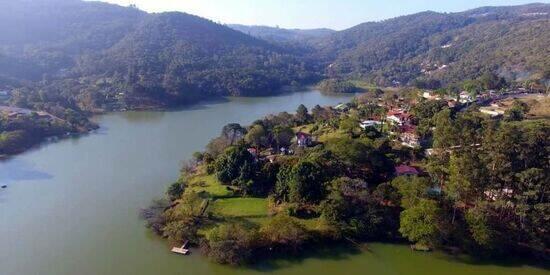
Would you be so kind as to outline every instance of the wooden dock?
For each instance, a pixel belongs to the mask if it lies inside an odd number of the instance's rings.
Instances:
[[[189,250],[187,249],[185,249],[181,247],[175,247],[171,249],[171,252],[184,255],[188,255],[189,254]]]
[[[173,247],[171,250],[171,252],[184,255],[188,255],[190,252],[188,248],[189,242],[190,241],[185,241],[183,245],[180,247]]]

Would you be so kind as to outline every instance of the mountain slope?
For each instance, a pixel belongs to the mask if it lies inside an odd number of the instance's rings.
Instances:
[[[70,69],[75,63],[75,58],[84,53],[104,50],[112,46],[125,36],[146,14],[136,9],[132,9],[96,2],[83,2],[75,0],[19,0],[15,1],[5,1],[0,12],[0,62],[0,73],[5,76],[28,80],[40,80],[43,74],[57,73],[63,69]],[[14,68],[10,65],[16,64]]]
[[[313,69],[309,68],[297,50],[282,48],[202,18],[179,12],[156,14],[148,14],[133,8],[128,8],[96,2],[85,2],[74,0],[44,0],[38,1],[23,0],[11,2],[0,14],[0,31],[7,33],[0,41],[0,86],[7,86],[17,82],[22,86],[30,86],[58,94],[68,94],[85,109],[135,108],[178,105],[213,96],[240,95],[258,95],[272,93],[283,86],[299,82],[307,82],[317,79]]]
[[[513,81],[536,79],[548,84],[550,73],[550,4],[538,4],[510,7],[486,7],[459,13],[424,12],[383,21],[366,23],[338,32],[327,30],[288,30],[265,27],[234,26],[238,31],[202,18],[179,12],[149,14],[134,8],[76,0],[18,0],[5,2],[0,13],[0,89],[27,88],[17,93],[12,102],[28,106],[42,106],[47,102],[90,110],[148,108],[179,105],[214,96],[271,94],[283,86],[317,81],[322,77],[361,79],[384,87],[399,82],[403,84],[430,83],[429,88],[456,83],[491,72]]]
[[[284,85],[290,84],[294,81],[306,81],[314,77],[304,65],[301,58],[291,52],[226,27],[195,16],[179,13],[163,13],[149,16],[131,33],[111,48],[99,54],[85,57],[79,65],[79,72],[83,75],[105,75],[115,78],[115,82],[126,84],[127,92],[134,94],[134,98],[145,93],[158,100],[172,104],[177,104],[210,96],[231,95],[258,95],[270,93]],[[116,75],[125,77],[117,79]]]
[[[488,71],[496,72],[514,81],[543,74],[550,66],[548,47],[550,43],[550,6],[544,3],[513,7],[487,7],[460,13],[447,14],[431,12],[426,12],[373,23],[365,23],[344,31],[310,42],[316,49],[318,58],[325,61],[327,75],[363,79],[382,85],[390,85],[394,80],[409,84],[416,79],[434,79],[448,83],[476,77]]]

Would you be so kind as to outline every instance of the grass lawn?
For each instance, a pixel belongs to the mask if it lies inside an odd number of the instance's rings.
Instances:
[[[217,216],[223,217],[244,218],[249,219],[264,218],[268,218],[267,211],[267,207],[268,203],[266,198],[243,198],[238,197],[234,198],[229,198],[214,200],[209,208],[210,212]]]
[[[529,115],[531,115],[537,118],[549,119],[550,117],[550,98],[546,97],[547,98],[542,98],[537,101],[531,108]]]
[[[236,222],[254,227],[259,226],[269,221],[272,217],[268,215],[268,202],[267,198],[260,198],[240,197],[219,182],[214,175],[208,175],[202,171],[197,174],[189,178],[187,191],[206,192],[212,200],[209,205],[206,211],[213,216],[215,222],[206,225],[199,230],[200,234],[205,234],[216,226],[222,223],[229,223]],[[318,227],[318,219],[300,219],[301,223],[310,230],[316,230]]]
[[[397,91],[398,89],[394,87],[382,87],[374,85],[371,83],[359,80],[352,80],[349,82],[355,86],[356,87],[365,90],[375,89],[379,89],[385,91]]]
[[[313,128],[314,124],[306,124],[308,125],[297,126],[299,127],[295,127],[292,129],[296,132],[302,132],[306,133],[311,134],[311,129]]]
[[[260,226],[270,220],[271,218],[267,213],[267,199],[261,198],[246,198],[237,197],[233,198],[218,199],[212,202],[211,203],[207,211],[213,215],[215,219],[219,219],[216,224],[229,223],[237,223],[252,227]],[[211,224],[200,231],[207,232],[213,228],[213,224]]]
[[[235,198],[229,198],[213,201],[209,207],[209,210],[214,216],[222,218],[228,222],[243,222],[255,225],[261,225],[269,221],[272,217],[268,215],[267,205],[268,205],[267,199],[261,198],[243,198],[237,197]],[[298,219],[308,230],[317,230],[319,226],[319,221],[318,217],[313,219]]]
[[[336,131],[332,131],[322,134],[321,137],[320,135],[318,140],[321,142],[327,142],[328,140],[335,139],[343,138],[347,136],[347,134],[339,130],[334,130]]]
[[[227,188],[228,187],[223,185],[216,179],[215,175],[197,175],[190,178],[189,183],[189,190],[197,192],[204,192],[208,193],[210,197],[215,198],[224,198],[231,197],[234,195],[232,191]]]
[[[531,119],[550,119],[550,98],[546,96],[543,97],[539,96],[531,96],[521,100],[526,103],[530,106],[530,110],[528,114],[528,118]]]
[[[534,95],[530,95],[523,97],[519,98],[519,100],[529,105],[530,109],[529,113],[527,115],[527,119],[550,119],[550,98],[536,94],[532,94]],[[512,105],[514,101],[513,97],[503,100],[499,102],[504,105],[503,108],[505,110],[509,109]]]
[[[359,80],[351,80],[350,83],[356,87],[364,90],[380,88],[370,83]]]

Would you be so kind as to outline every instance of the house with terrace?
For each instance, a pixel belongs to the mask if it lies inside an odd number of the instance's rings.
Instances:
[[[416,126],[410,125],[405,125],[400,128],[399,138],[402,144],[402,145],[413,148],[418,147],[421,145],[421,141],[420,137],[417,133],[416,130]]]
[[[392,110],[388,112],[387,116],[387,120],[394,125],[401,126],[405,125],[410,123],[412,118],[411,114],[407,112],[400,109],[396,109],[398,110]]]
[[[381,125],[382,123],[382,122],[375,120],[365,120],[360,123],[360,129],[361,127],[364,131],[365,130],[369,128],[375,128]]]

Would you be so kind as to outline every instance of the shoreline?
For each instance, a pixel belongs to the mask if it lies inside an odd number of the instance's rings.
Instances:
[[[97,126],[90,129],[82,130],[72,132],[68,132],[64,134],[58,135],[54,135],[42,138],[26,147],[19,151],[12,154],[6,154],[0,155],[0,162],[7,161],[15,157],[26,153],[39,148],[46,145],[70,138],[78,138],[89,134],[101,128],[98,124]]]
[[[448,222],[444,213],[444,198],[430,179],[431,175],[421,171],[427,169],[411,155],[405,155],[411,150],[398,139],[393,139],[382,129],[371,129],[357,132],[361,120],[369,117],[351,117],[368,106],[389,114],[384,108],[370,103],[364,106],[354,102],[348,105],[349,109],[319,108],[310,114],[305,106],[300,106],[296,114],[281,118],[276,116],[260,118],[248,126],[234,125],[230,130],[243,132],[239,142],[234,142],[225,130],[201,151],[196,152],[191,160],[185,162],[180,171],[180,178],[167,189],[164,202],[158,202],[141,212],[148,226],[165,238],[176,241],[191,241],[205,256],[218,263],[238,266],[271,259],[287,253],[299,253],[314,245],[349,241],[358,245],[370,240],[408,241],[412,250],[425,252],[448,249],[458,254],[477,255],[465,242],[439,242],[438,228],[426,226],[423,219],[403,219],[422,210],[429,215],[429,224]],[[429,120],[452,111],[446,102],[436,101],[439,109],[426,118],[419,115],[419,119]],[[544,254],[531,245],[511,254],[544,258]],[[417,188],[421,198],[416,200],[402,199],[414,195],[408,188]],[[423,235],[415,235],[413,228],[418,225],[428,227]],[[418,103],[409,103],[418,108],[432,107],[429,100]],[[497,259],[504,257],[488,247],[486,253]],[[360,158],[368,151],[371,157],[376,155],[376,161]],[[460,127],[458,119],[470,119],[456,116],[451,127]],[[480,121],[491,121],[477,110]],[[390,142],[389,146],[371,146],[379,142]],[[510,249],[517,248],[518,242],[509,242]],[[338,127],[326,122],[338,119]],[[228,243],[234,242],[237,247],[224,247]],[[544,125],[540,124],[536,131],[544,131]],[[420,160],[434,161],[424,155]],[[486,152],[492,152],[493,147],[485,147]],[[362,173],[367,169],[374,172],[370,174]],[[491,200],[481,196],[480,201]],[[452,228],[449,234],[458,234]],[[406,156],[403,159],[390,156]],[[507,124],[498,124],[504,128]]]
[[[290,86],[285,86],[270,94],[251,96],[220,96],[208,97],[191,102],[172,106],[142,106],[129,109],[102,110],[88,111],[86,117],[93,122],[93,117],[114,113],[141,112],[170,112],[184,110],[190,108],[199,107],[204,104],[210,104],[223,103],[228,101],[228,98],[260,98],[277,96],[281,96],[292,93],[298,93],[302,91],[321,91],[317,89],[315,85],[309,84],[296,87]],[[0,161],[4,161],[32,150],[52,142],[50,139],[62,140],[68,137],[77,137],[89,134],[92,132],[101,128],[101,126],[94,122],[95,127],[88,129],[81,129],[67,135],[67,133],[59,135],[44,137],[19,151],[11,154],[0,155]],[[28,110],[32,112],[36,110]]]

